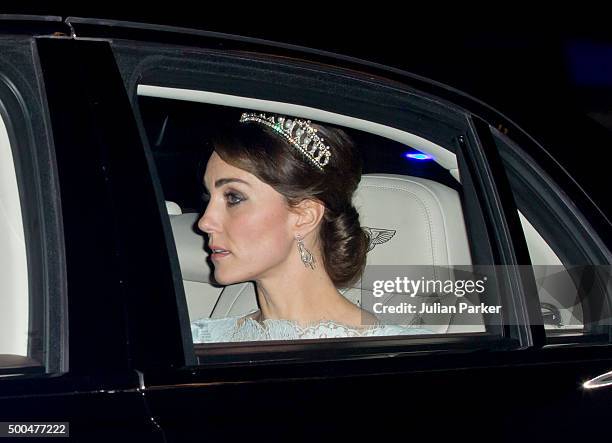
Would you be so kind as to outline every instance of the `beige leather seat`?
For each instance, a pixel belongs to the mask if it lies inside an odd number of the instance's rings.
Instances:
[[[427,179],[400,175],[384,174],[369,174],[363,176],[355,196],[354,202],[360,214],[362,226],[369,230],[373,240],[367,259],[368,265],[421,265],[420,271],[429,269],[431,277],[442,279],[453,278],[450,270],[443,268],[450,265],[471,265],[471,260],[462,210],[458,192],[444,185]],[[258,308],[253,283],[241,283],[220,288],[210,285],[210,269],[207,264],[203,237],[194,230],[198,214],[171,215],[172,224],[183,275],[191,319],[242,315]],[[417,319],[407,315],[405,323],[419,323],[436,332],[453,332],[462,330],[477,331],[484,330],[477,318],[468,327],[454,326],[451,314],[429,314]],[[343,291],[347,298],[357,304],[361,303],[360,283]],[[457,300],[453,295],[438,299],[442,304],[455,304]]]
[[[198,213],[188,213],[182,214],[172,205],[167,203],[168,209],[173,211],[169,215],[180,265],[190,319],[196,319],[210,317],[224,287],[211,284],[211,269],[207,259],[207,254],[204,249],[205,243],[204,237],[197,227]]]

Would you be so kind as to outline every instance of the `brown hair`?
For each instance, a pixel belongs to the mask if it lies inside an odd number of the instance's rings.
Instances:
[[[348,288],[360,278],[365,266],[369,237],[361,227],[358,213],[351,200],[361,178],[361,159],[351,139],[342,129],[329,125],[311,124],[329,147],[332,154],[328,163],[321,172],[300,152],[270,128],[257,123],[239,123],[236,118],[236,123],[228,125],[214,135],[211,141],[214,149],[225,162],[253,174],[285,197],[289,206],[294,206],[304,199],[316,199],[324,205],[325,210],[321,223],[318,240],[320,244],[325,269],[337,288]]]

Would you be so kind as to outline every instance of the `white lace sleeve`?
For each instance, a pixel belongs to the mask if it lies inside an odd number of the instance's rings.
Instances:
[[[237,317],[230,317],[226,318],[217,318],[213,319],[207,318],[196,320],[191,323],[191,328],[193,343],[227,342],[231,341],[236,329]]]

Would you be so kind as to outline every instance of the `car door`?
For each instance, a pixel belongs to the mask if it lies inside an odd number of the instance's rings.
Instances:
[[[113,52],[136,117],[122,120],[125,134],[140,131],[141,138],[129,139],[146,153],[151,151],[138,106],[138,85],[221,94],[300,105],[402,128],[425,121],[429,128],[420,134],[434,138],[447,136],[455,150],[464,192],[464,209],[470,213],[468,229],[478,264],[497,267],[500,302],[506,313],[483,334],[464,333],[364,341],[301,343],[191,345],[182,277],[159,188],[156,197],[160,209],[149,217],[164,228],[152,234],[165,255],[166,268],[159,264],[158,271],[172,275],[173,284],[156,293],[156,303],[148,303],[145,294],[136,297],[129,311],[136,367],[143,376],[141,390],[152,415],[170,441],[241,438],[264,434],[265,438],[308,439],[339,432],[346,436],[381,435],[469,438],[473,440],[567,440],[571,437],[602,437],[612,398],[609,388],[586,389],[583,383],[612,369],[609,323],[599,322],[585,333],[550,341],[546,334],[533,270],[518,267],[532,263],[504,162],[491,133],[491,125],[503,117],[449,88],[439,88],[426,81],[373,66],[342,61],[329,54],[185,30],[113,23],[113,28],[85,19],[70,19],[83,50],[96,56],[83,59],[92,64]],[[420,119],[402,119],[408,100],[422,98]],[[157,168],[149,157],[150,181],[145,185],[156,189]],[[607,315],[610,292],[600,292],[601,312]],[[132,263],[143,258],[135,248]],[[330,79],[337,75],[346,91]],[[103,37],[103,41],[87,41],[86,37]],[[118,84],[109,71],[108,83]],[[302,81],[297,88],[291,85],[298,77]],[[149,275],[133,275],[135,281]],[[519,134],[523,132],[504,121]],[[609,261],[609,251],[601,255]]]
[[[2,342],[0,350],[0,415],[2,437],[69,437],[76,441],[107,441],[111,439],[146,441],[163,441],[160,429],[152,419],[141,394],[142,376],[131,366],[126,313],[126,290],[122,288],[122,273],[117,264],[125,248],[118,242],[122,229],[115,224],[119,217],[113,193],[117,158],[109,158],[111,129],[103,126],[97,106],[106,106],[109,102],[93,101],[100,91],[90,82],[79,83],[81,55],[71,45],[75,41],[62,37],[68,30],[58,17],[36,18],[2,17],[0,77],[0,143],[2,147],[1,192],[3,287],[0,296],[2,308]],[[123,159],[125,168],[137,159]]]

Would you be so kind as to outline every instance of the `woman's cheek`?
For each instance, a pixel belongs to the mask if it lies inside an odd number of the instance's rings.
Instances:
[[[286,240],[285,226],[282,221],[282,214],[268,212],[254,219],[245,222],[241,230],[243,237],[253,245],[253,252],[257,251],[256,254],[262,258],[264,257],[275,260],[274,257],[283,251],[283,244]]]

